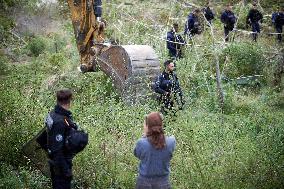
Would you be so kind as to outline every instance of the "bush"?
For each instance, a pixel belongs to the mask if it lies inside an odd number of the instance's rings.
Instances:
[[[224,69],[224,73],[227,77],[231,78],[235,78],[241,76],[247,76],[251,75],[262,74],[263,70],[264,62],[264,58],[262,50],[262,47],[258,46],[254,44],[247,43],[243,42],[245,43],[232,44],[223,50],[223,55],[222,53],[221,60],[222,68]]]
[[[33,56],[38,56],[44,52],[46,47],[45,41],[40,37],[35,37],[37,38],[33,38],[30,42],[29,41],[28,48]]]
[[[17,188],[28,188],[32,189],[43,188],[49,188],[48,185],[49,182],[47,178],[41,175],[41,173],[37,171],[28,170],[24,168],[19,168],[17,171],[13,166],[1,163],[0,164],[0,188],[4,189]]]

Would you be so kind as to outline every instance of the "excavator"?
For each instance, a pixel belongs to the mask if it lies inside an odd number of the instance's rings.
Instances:
[[[151,83],[160,72],[160,66],[158,58],[153,49],[153,48],[147,45],[114,45],[105,43],[104,31],[106,27],[106,23],[102,18],[102,0],[67,0],[71,15],[77,46],[81,59],[80,71],[84,73],[85,72],[95,71],[99,67],[105,74],[111,78],[115,87],[121,95],[124,101],[129,104],[133,104],[138,103],[146,99],[150,93]]]
[[[78,50],[81,57],[80,71],[84,73],[94,71],[99,67],[106,75],[112,78],[114,85],[121,95],[123,100],[128,104],[132,104],[141,103],[151,96],[151,84],[156,76],[160,73],[160,66],[158,58],[154,51],[150,46],[144,45],[126,45],[122,46],[109,44],[105,43],[104,35],[105,23],[101,18],[102,12],[102,4],[101,0],[68,0],[68,3],[71,13],[72,22]],[[49,177],[50,173],[46,154],[36,141],[38,137],[45,129],[44,127],[37,135],[23,146],[23,152],[29,161],[32,161],[39,170],[45,175]]]

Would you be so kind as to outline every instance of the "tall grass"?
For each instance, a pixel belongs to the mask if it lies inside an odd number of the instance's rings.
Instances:
[[[89,144],[86,149],[74,158],[74,188],[134,188],[138,162],[132,153],[136,140],[141,137],[143,120],[144,115],[152,111],[156,111],[160,109],[155,101],[151,100],[145,105],[126,106],[117,94],[109,78],[102,72],[79,74],[76,69],[79,60],[72,33],[72,28],[69,22],[65,28],[65,36],[60,37],[56,36],[44,37],[47,42],[46,51],[25,64],[11,64],[7,58],[0,57],[1,78],[0,87],[1,110],[0,117],[1,124],[0,131],[0,159],[1,163],[0,180],[0,188],[50,188],[50,181],[34,169],[32,164],[25,160],[21,152],[22,146],[34,136],[42,128],[45,115],[53,108],[55,101],[54,95],[56,90],[64,87],[72,89],[75,95],[72,111],[75,119],[82,128],[88,131],[90,138]],[[174,188],[273,188],[284,188],[284,166],[283,158],[284,120],[281,93],[272,91],[266,82],[261,88],[236,86],[234,82],[223,82],[225,97],[225,113],[221,114],[218,109],[214,68],[213,50],[207,32],[201,36],[195,36],[194,46],[186,46],[184,59],[177,61],[177,72],[183,89],[186,102],[185,109],[177,113],[175,117],[169,115],[164,119],[166,135],[174,135],[177,140],[177,147],[171,162],[171,181]],[[122,14],[110,12],[108,16],[111,23],[121,18],[122,24],[117,23],[121,30],[131,38],[126,38],[117,33],[109,33],[110,37],[118,37],[121,43],[127,44],[132,42],[153,45],[162,62],[166,59],[167,54],[164,41],[145,35],[163,36],[167,30],[163,29],[155,29],[153,20],[140,16],[146,12],[139,12],[140,8],[135,6],[122,5],[123,12],[132,15],[135,19],[131,21]],[[228,68],[223,73],[231,73],[234,77],[239,75],[247,67],[242,49],[247,49],[253,56],[249,59],[251,64],[256,64],[260,61],[264,61],[261,55],[262,50],[269,50],[269,46],[275,45],[265,39],[260,41],[258,45],[248,43],[233,44],[224,49],[221,45],[217,52],[221,61],[227,56],[233,57],[229,63],[233,66]],[[162,8],[160,12],[157,5],[153,5],[149,0],[141,2],[142,8],[152,6],[149,15],[164,14]],[[163,20],[164,16],[156,16],[162,19],[156,24],[166,26],[167,20]],[[56,52],[52,47],[56,38],[60,48]],[[271,75],[272,70],[263,68],[264,76]],[[187,11],[178,6],[173,11],[179,8],[185,15]],[[222,34],[217,32],[217,39],[221,39]],[[168,7],[166,3],[158,6],[164,8]],[[111,24],[109,28],[115,30]],[[249,71],[253,71],[253,65]]]

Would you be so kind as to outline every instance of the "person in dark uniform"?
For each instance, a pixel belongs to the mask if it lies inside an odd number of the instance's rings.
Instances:
[[[182,46],[184,46],[185,42],[181,35],[178,34],[179,28],[177,23],[174,23],[171,31],[167,32],[167,47],[169,51],[169,55],[170,57],[175,59],[182,58]]]
[[[57,104],[51,112],[47,116],[45,120],[45,124],[47,129],[47,140],[49,160],[52,184],[53,189],[71,189],[72,171],[72,160],[75,155],[68,150],[65,145],[66,136],[67,136],[69,132],[73,129],[77,130],[78,127],[72,118],[72,114],[69,109],[70,109],[71,102],[72,98],[72,94],[71,90],[67,89],[63,89],[56,92],[57,100]]]
[[[253,3],[252,10],[251,8],[248,14],[246,19],[246,23],[247,25],[251,25],[253,34],[252,34],[254,42],[255,41],[257,40],[258,33],[260,33],[260,26],[259,22],[262,22],[263,17],[262,13],[258,10],[257,9],[257,4],[255,3]]]
[[[102,1],[100,0],[94,0],[93,9],[94,9],[94,13],[96,17],[96,19],[99,23],[101,21],[102,13]]]
[[[281,7],[283,8],[278,11],[273,13],[272,16],[272,22],[274,25],[277,33],[280,33],[277,36],[277,40],[280,42],[282,42],[282,36],[284,21],[284,7]]]
[[[201,9],[195,9],[193,12],[188,15],[187,21],[185,25],[185,29],[184,33],[185,35],[189,35],[191,37],[195,35],[196,34],[200,34],[201,32],[200,24],[198,16],[199,16],[201,11],[199,10]]]
[[[235,23],[236,23],[236,18],[233,12],[232,11],[232,6],[229,4],[228,4],[225,10],[222,14],[221,17],[221,21],[224,25],[224,29],[225,41],[229,41],[229,35],[230,31],[233,31]]]
[[[160,94],[159,102],[162,103],[161,113],[166,113],[169,111],[173,110],[176,104],[180,110],[181,109],[182,109],[184,104],[183,97],[182,89],[181,89],[177,75],[174,72],[174,63],[170,60],[168,60],[164,63],[165,69],[158,77],[155,82],[154,87],[154,91],[159,94]]]
[[[212,22],[212,21],[215,17],[215,15],[213,11],[210,7],[210,2],[207,2],[206,6],[203,10],[204,15],[206,19],[211,26]]]

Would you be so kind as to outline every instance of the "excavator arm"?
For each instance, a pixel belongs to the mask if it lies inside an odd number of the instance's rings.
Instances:
[[[104,30],[106,25],[102,18],[102,0],[68,0],[68,4],[71,12],[71,17],[78,50],[81,57],[81,64],[80,68],[82,72],[94,71],[97,65],[106,75],[112,78],[114,85],[125,101],[129,104],[143,101],[149,96],[151,89],[151,83],[160,72],[160,66],[158,58],[153,49],[147,45],[127,45],[123,46],[117,45],[104,45]]]
[[[95,54],[91,50],[95,43],[103,43],[104,39],[103,30],[104,32],[105,23],[101,21],[102,9],[102,4],[101,0],[68,0],[69,10],[70,8],[72,22],[78,50],[80,54],[81,58],[81,64],[80,69],[84,72],[91,71],[94,69],[94,65],[92,64],[93,60],[92,56]]]
[[[94,66],[98,65],[101,71],[111,78],[115,86],[126,104],[133,104],[146,102],[146,99],[154,94],[151,94],[151,83],[160,71],[160,66],[158,58],[152,47],[145,45],[127,45],[123,46],[117,45],[111,45],[111,46],[103,44],[104,40],[103,32],[105,27],[105,25],[101,18],[102,13],[101,4],[101,0],[68,0],[69,7],[71,11],[71,16],[77,45],[81,58],[81,69],[83,72],[92,71]],[[45,151],[36,143],[37,136],[24,145],[23,150],[25,154],[46,176],[50,176]],[[44,131],[43,129],[40,133]]]

